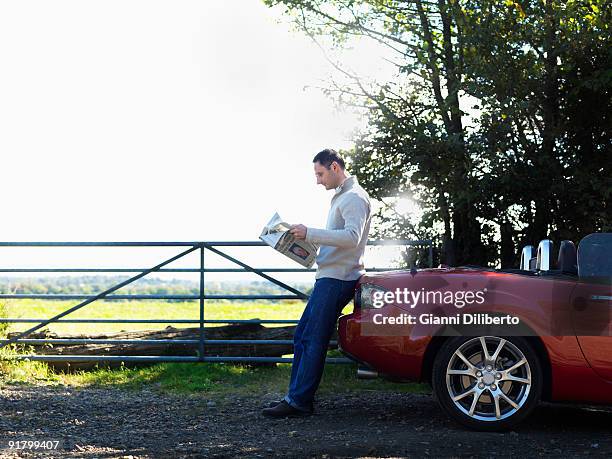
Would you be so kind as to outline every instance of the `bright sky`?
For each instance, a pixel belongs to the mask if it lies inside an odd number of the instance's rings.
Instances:
[[[268,9],[258,0],[208,1],[75,1],[0,1],[0,149],[3,165],[0,188],[3,197],[0,241],[131,241],[256,240],[261,228],[276,210],[288,222],[323,227],[331,194],[316,185],[310,159],[324,147],[342,148],[350,146],[350,133],[362,122],[356,114],[337,111],[333,102],[318,90],[303,87],[323,85],[333,70],[320,51],[307,37],[292,31],[280,12]],[[381,59],[367,47],[355,51],[360,69],[377,68]],[[3,264],[15,262],[12,256],[0,255]],[[30,255],[20,260],[28,265]]]

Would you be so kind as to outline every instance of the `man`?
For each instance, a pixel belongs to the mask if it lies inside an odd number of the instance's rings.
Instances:
[[[323,371],[328,345],[341,311],[353,297],[357,279],[365,273],[363,259],[370,223],[371,206],[368,194],[357,182],[356,178],[347,174],[344,161],[335,150],[327,149],[318,153],[313,160],[317,184],[321,184],[328,190],[335,190],[328,216],[326,229],[309,228],[300,224],[291,226],[290,232],[298,239],[302,239],[320,246],[316,260],[318,266],[314,288],[294,334],[294,356],[288,392],[284,399],[263,410],[262,414],[272,417],[281,417],[307,415],[313,413],[313,402]]]

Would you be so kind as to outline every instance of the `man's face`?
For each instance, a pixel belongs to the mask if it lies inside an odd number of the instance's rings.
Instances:
[[[339,169],[338,165],[335,162],[331,164],[329,170],[319,162],[314,162],[314,170],[317,181],[317,184],[323,185],[326,190],[335,189],[338,185],[338,178],[337,169]]]

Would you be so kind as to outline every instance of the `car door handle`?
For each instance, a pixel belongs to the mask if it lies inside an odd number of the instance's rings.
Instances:
[[[596,301],[612,301],[612,296],[608,295],[591,295],[590,299]]]

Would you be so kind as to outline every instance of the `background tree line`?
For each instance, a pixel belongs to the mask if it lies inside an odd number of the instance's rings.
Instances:
[[[505,0],[501,1],[445,0],[263,0],[270,6],[283,6],[300,30],[319,41],[340,49],[353,38],[368,38],[380,44],[381,53],[391,57],[398,71],[394,81],[365,82],[341,64],[333,62],[343,80],[332,82],[326,91],[365,110],[369,126],[357,136],[355,149],[349,152],[352,168],[363,186],[377,199],[393,196],[409,196],[425,211],[417,224],[396,213],[381,211],[377,237],[433,238],[441,246],[439,261],[449,264],[498,264],[516,267],[519,248],[545,238],[578,240],[594,231],[611,231],[612,157],[611,127],[612,43],[610,32],[612,9],[609,0]]]
[[[0,277],[0,292],[14,294],[72,294],[93,295],[103,291],[126,280],[125,276],[61,276],[57,277],[20,278]],[[128,285],[113,293],[115,295],[137,294],[142,295],[199,295],[199,282],[190,280],[179,279],[142,278]],[[291,293],[267,281],[207,281],[205,285],[205,293],[209,295],[286,295]],[[312,289],[312,285],[308,283],[293,283],[292,285],[299,290],[308,294]],[[213,300],[217,302],[230,300]]]

